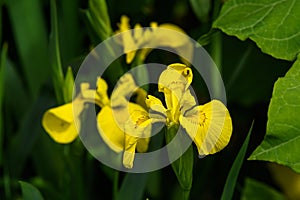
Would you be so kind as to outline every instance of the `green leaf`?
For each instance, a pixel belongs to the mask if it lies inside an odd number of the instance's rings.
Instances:
[[[3,106],[4,96],[5,82],[6,72],[5,67],[7,52],[7,44],[4,44],[1,52],[0,71],[0,112],[1,110],[0,115],[0,166],[2,166],[3,160],[3,148],[4,140],[3,142],[4,136],[4,129],[3,127],[4,123]]]
[[[120,189],[117,195],[116,200],[138,200],[142,199],[146,185],[147,181],[148,174],[144,173],[138,174],[133,174],[127,173],[123,181]]]
[[[90,22],[93,28],[102,41],[106,39],[112,34],[112,30],[110,22],[110,20],[107,9],[106,1],[104,0],[89,0],[89,8],[86,14],[87,14],[88,19]]]
[[[64,79],[61,61],[59,45],[58,25],[57,22],[57,13],[56,4],[55,0],[51,0],[50,2],[51,6],[51,31],[49,45],[50,59],[52,72],[52,76],[55,93],[58,104],[62,104],[65,103],[64,100]]]
[[[300,51],[299,47],[300,39],[300,28],[299,24],[300,12],[300,1],[296,0],[229,0],[224,5],[219,16],[212,26],[215,28],[219,28],[228,35],[233,35],[242,40],[249,38],[255,42],[262,50],[264,52],[273,56],[273,57],[288,60],[294,60]]]
[[[254,151],[249,159],[252,160],[261,160],[275,162],[287,166],[300,173],[300,148],[299,150],[300,142],[300,118],[299,114],[300,110],[300,55],[292,67],[287,73],[284,78],[280,78],[275,82],[272,98],[270,104],[268,113],[267,132],[261,145]]]
[[[19,182],[21,186],[23,197],[22,199],[25,200],[43,200],[43,198],[41,194],[37,188],[36,188],[32,185],[28,183],[21,181],[19,181]]]
[[[40,96],[32,105],[22,119],[20,126],[16,134],[13,135],[10,140],[8,145],[7,154],[7,162],[9,166],[10,172],[11,177],[19,177],[26,166],[25,163],[30,156],[34,148],[35,143],[38,141],[40,142],[39,139],[40,134],[43,133],[41,125],[40,125],[33,121],[33,119],[41,119],[43,114],[46,109],[50,107],[51,103],[53,106],[53,102],[44,96]]]
[[[239,173],[239,172],[244,161],[244,158],[246,153],[250,138],[251,133],[253,126],[253,122],[249,131],[247,137],[242,146],[231,168],[226,181],[225,186],[224,186],[222,195],[221,200],[231,200],[233,196],[235,188],[235,187]]]
[[[178,145],[178,149],[182,151],[182,156],[172,163],[171,165],[176,175],[181,187],[183,190],[184,199],[188,199],[190,191],[192,186],[193,174],[193,164],[194,160],[193,153],[193,149],[192,144],[184,153],[182,148],[180,145],[182,144],[176,144]],[[168,143],[174,138],[176,134],[185,134],[182,130],[178,125],[174,125],[170,127],[167,130],[165,136],[167,144]],[[171,153],[173,152],[168,152]]]
[[[207,21],[209,12],[211,8],[211,0],[190,0],[190,3],[193,10],[199,20],[203,22]]]
[[[46,80],[49,76],[50,69],[48,63],[47,38],[46,26],[44,21],[43,15],[44,15],[40,0],[8,0],[7,3],[8,12],[10,19],[11,24],[18,55],[20,56],[20,61],[28,86],[30,97],[36,98],[41,87]],[[10,23],[9,23],[6,25],[7,27]]]
[[[247,178],[245,182],[245,185],[243,190],[242,193],[241,199],[244,200],[254,200],[252,199],[259,200],[264,200],[268,199],[277,200],[282,200],[286,199],[283,195],[274,189],[269,186],[265,184],[250,178]]]

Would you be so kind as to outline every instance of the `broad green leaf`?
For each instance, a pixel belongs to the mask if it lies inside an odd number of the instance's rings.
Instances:
[[[273,93],[268,112],[267,133],[261,145],[254,151],[249,159],[252,160],[262,160],[274,162],[287,166],[300,173],[300,148],[299,150],[300,142],[300,94],[300,55],[292,67],[283,78],[279,78],[275,83]]]
[[[47,40],[47,36],[46,27],[44,20],[44,15],[40,0],[10,0],[6,2],[9,16],[13,32],[14,40],[16,45],[17,53],[20,57],[20,61],[23,72],[28,86],[30,97],[36,98],[41,87],[44,82],[48,79],[50,70],[48,62]],[[8,26],[10,22],[5,25]]]
[[[279,192],[269,186],[265,184],[250,178],[247,178],[245,182],[245,185],[243,190],[242,193],[241,199],[244,200],[254,200],[252,199],[259,200],[264,200],[268,199],[275,200],[285,200],[286,198]]]
[[[183,197],[184,199],[188,199],[190,191],[192,186],[193,174],[193,164],[194,160],[193,153],[193,148],[192,144],[184,153],[182,148],[180,145],[182,144],[177,144],[179,149],[182,151],[182,156],[172,163],[171,164],[172,168],[175,173],[179,183],[184,193],[183,192]],[[176,134],[184,134],[181,129],[178,125],[174,125],[170,127],[167,130],[165,136],[167,144],[168,143],[174,138]]]
[[[43,198],[41,194],[37,188],[30,184],[22,181],[19,181],[19,182],[21,186],[23,198],[21,199],[26,200],[43,200]]]
[[[58,27],[57,20],[57,10],[55,0],[51,0],[50,2],[51,6],[51,31],[49,45],[50,58],[52,73],[52,78],[56,97],[58,104],[62,104],[65,103],[64,98],[64,79],[61,61],[59,43]]]
[[[116,197],[116,200],[138,200],[143,199],[144,191],[146,186],[148,174],[146,173],[137,174],[131,173],[133,174],[127,173],[123,181],[120,189]]]
[[[233,196],[236,184],[238,178],[239,172],[242,166],[249,142],[252,129],[253,125],[253,122],[247,136],[247,137],[242,146],[231,168],[226,181],[225,186],[224,186],[222,195],[221,200],[231,200]]]
[[[262,50],[264,52],[273,56],[273,57],[288,60],[294,60],[300,51],[299,47],[300,39],[300,28],[299,24],[300,12],[300,1],[296,0],[228,0],[224,5],[219,16],[213,25],[214,28],[218,28],[229,35],[233,35],[242,40],[249,38],[255,42]]]

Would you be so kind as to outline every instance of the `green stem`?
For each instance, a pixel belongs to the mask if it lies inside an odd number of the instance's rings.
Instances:
[[[115,170],[114,178],[113,185],[113,199],[117,199],[118,192],[119,180],[119,171]]]

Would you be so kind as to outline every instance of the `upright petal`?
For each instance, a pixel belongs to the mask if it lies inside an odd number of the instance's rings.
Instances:
[[[215,153],[223,149],[228,143],[230,139],[232,132],[232,123],[231,118],[227,109],[223,103],[217,100],[212,100],[212,101],[202,106],[198,106],[191,110],[186,112],[185,115],[180,117],[180,122],[182,126],[194,141],[197,147],[199,155],[202,156]]]
[[[132,35],[132,31],[130,30],[129,19],[127,16],[123,15],[122,17],[121,15],[121,23],[118,24],[119,28],[119,30],[118,32],[122,33],[122,40],[124,48],[124,52],[126,53],[126,63],[129,64],[132,62],[135,56],[136,52],[137,51],[132,49],[136,49],[137,47],[137,46]]]
[[[105,81],[105,80],[100,77],[98,77],[97,82],[97,87],[96,92],[99,98],[99,103],[102,104],[98,106],[103,107],[109,105],[110,103],[107,93],[107,91],[108,87],[106,82]]]
[[[184,94],[188,88],[192,80],[192,72],[190,68],[182,64],[177,63],[175,64],[169,65],[167,69],[162,72],[159,78],[158,85],[158,89],[159,91],[164,93],[167,106],[168,110],[170,110],[171,114],[170,116],[176,122],[179,117],[180,109],[181,105],[179,104]]]

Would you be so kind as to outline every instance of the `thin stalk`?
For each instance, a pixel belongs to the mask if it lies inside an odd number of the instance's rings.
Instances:
[[[117,199],[118,192],[119,180],[119,171],[115,170],[114,178],[113,185],[113,199]]]

